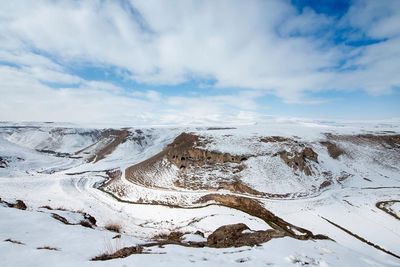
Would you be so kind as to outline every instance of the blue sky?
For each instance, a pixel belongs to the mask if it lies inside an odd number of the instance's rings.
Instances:
[[[119,122],[123,124],[177,124],[196,123],[250,122],[267,115],[282,117],[302,117],[322,119],[386,119],[400,116],[400,26],[400,0],[343,0],[195,1],[69,1],[42,1],[25,3],[14,2],[2,3],[0,14],[0,92],[3,96],[0,102],[0,120],[96,122]]]

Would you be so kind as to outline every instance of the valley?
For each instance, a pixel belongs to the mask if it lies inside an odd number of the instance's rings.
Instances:
[[[279,121],[273,120],[250,125],[232,125],[228,127],[167,127],[109,128],[47,123],[0,123],[0,255],[7,266],[28,266],[31,256],[36,266],[55,262],[59,265],[104,266],[145,264],[186,266],[192,264],[197,266],[247,263],[257,266],[398,266],[400,262],[399,230],[400,172],[400,129],[397,123],[343,123],[310,121]]]

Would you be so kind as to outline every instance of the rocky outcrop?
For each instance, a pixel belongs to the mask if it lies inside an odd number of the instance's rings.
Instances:
[[[188,133],[181,133],[171,144],[167,146],[166,156],[168,160],[178,167],[183,169],[189,166],[201,166],[207,164],[239,163],[247,159],[246,157],[231,155],[231,154],[205,150],[198,147],[198,146],[202,145],[207,141],[200,141],[199,137],[196,135]]]
[[[27,208],[26,204],[21,200],[16,200],[16,202],[15,203],[11,203],[3,200],[0,197],[0,203],[5,204],[7,207],[14,208],[22,210],[26,210]]]
[[[337,159],[340,156],[346,153],[345,152],[343,149],[342,149],[335,143],[328,141],[323,141],[319,143],[326,147],[328,151],[328,153],[333,159]]]
[[[279,155],[282,160],[290,167],[295,170],[303,171],[305,175],[310,176],[313,174],[311,165],[308,163],[311,161],[317,163],[318,163],[318,154],[310,147],[306,147],[298,151],[283,151],[279,152]]]
[[[252,246],[259,245],[268,241],[274,238],[279,238],[285,236],[285,232],[278,230],[252,231],[251,232],[248,226],[242,223],[237,223],[239,224],[224,225],[215,230],[212,234],[208,236],[207,241],[207,246],[211,247],[222,248],[231,247]]]
[[[286,137],[278,136],[268,136],[260,138],[260,141],[266,143],[281,143],[286,142],[295,143],[296,141],[292,139]]]
[[[281,159],[291,168],[296,171],[298,170],[309,176],[313,175],[312,166],[311,168],[310,162],[318,163],[318,154],[310,147],[303,143],[291,138],[279,136],[269,136],[260,138],[260,141],[266,143],[279,143],[283,146],[287,146],[287,150],[284,150],[278,153]]]
[[[207,141],[194,134],[188,133],[182,133],[170,144],[161,152],[142,162],[126,169],[125,176],[130,181],[148,186],[157,187],[157,181],[154,181],[154,174],[160,173],[164,170],[172,170],[171,165],[174,165],[178,171],[174,174],[175,176],[174,186],[181,187],[193,189],[211,189],[216,190],[222,187],[229,190],[235,188],[234,180],[236,174],[243,170],[244,166],[242,162],[248,159],[247,157],[228,154],[215,151],[211,151],[201,148]],[[202,178],[208,175],[207,184]]]
[[[18,209],[22,210],[26,210],[27,208],[26,204],[21,200],[16,200],[16,203],[12,205],[12,207]]]
[[[4,158],[0,157],[0,168],[4,168],[8,167],[8,161]]]

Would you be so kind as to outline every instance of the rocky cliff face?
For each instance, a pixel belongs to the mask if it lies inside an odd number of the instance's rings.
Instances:
[[[310,176],[314,174],[312,168],[311,162],[318,163],[318,154],[309,146],[296,140],[289,138],[278,136],[268,136],[260,139],[261,142],[268,143],[275,143],[280,146],[285,147],[285,150],[282,150],[275,155],[279,155],[283,162],[290,167],[295,171],[299,171],[304,173],[305,175]]]
[[[395,168],[400,154],[396,152],[400,143],[398,136],[358,135],[351,136],[326,134],[324,138],[309,142],[297,137],[267,136],[255,136],[237,137],[212,135],[205,133],[183,133],[176,137],[165,149],[154,156],[140,163],[130,167],[126,171],[126,178],[130,181],[148,186],[171,189],[178,188],[213,191],[224,190],[252,195],[260,197],[287,198],[296,198],[316,194],[330,187],[342,184],[357,173],[358,169],[363,163],[357,161],[359,157],[366,158],[378,163],[386,168]],[[332,163],[338,168],[331,169]],[[358,162],[356,166],[348,162]]]
[[[199,147],[208,140],[202,140],[199,136],[189,133],[182,133],[170,144],[162,151],[149,159],[133,166],[129,167],[126,171],[126,178],[131,181],[143,183],[154,186],[158,186],[155,175],[162,174],[162,168],[169,169],[168,173],[171,174],[170,170],[177,170],[173,183],[174,186],[194,189],[208,189],[233,188],[235,181],[235,174],[239,173],[244,167],[242,162],[248,159],[246,157],[213,151],[209,151]]]
[[[243,161],[247,159],[246,157],[231,155],[231,154],[205,150],[198,147],[198,146],[203,145],[206,140],[202,140],[196,135],[188,133],[183,133],[177,137],[167,148],[166,156],[169,161],[181,169],[192,166],[203,166],[209,164],[217,164],[234,163],[239,164]]]
[[[130,167],[126,171],[126,178],[133,182],[155,187],[177,187],[195,190],[218,190],[222,189],[234,192],[243,193],[260,196],[265,194],[242,182],[242,171],[249,167],[246,163],[248,159],[260,155],[237,155],[216,151],[211,149],[207,149],[207,145],[211,140],[192,133],[182,133],[170,144],[162,151],[154,156],[140,163]],[[313,176],[317,171],[314,165],[318,163],[318,154],[309,146],[305,144],[289,138],[270,136],[253,141],[255,142],[272,143],[280,151],[271,157],[278,157],[282,160],[281,164],[285,164],[294,170],[293,172],[301,173],[307,176]],[[165,185],[167,180],[170,185]],[[319,185],[314,188],[317,190]],[[269,150],[264,152],[268,154]]]
[[[281,151],[279,154],[281,159],[290,167],[295,170],[300,170],[298,171],[304,172],[305,175],[310,176],[313,174],[312,166],[308,163],[311,161],[317,163],[318,163],[318,155],[313,149],[309,147],[304,147],[306,148],[303,148],[299,151]]]

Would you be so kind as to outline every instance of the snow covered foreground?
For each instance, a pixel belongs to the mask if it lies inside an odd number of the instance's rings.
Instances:
[[[100,129],[90,129],[74,126],[63,127],[53,124],[40,124],[30,125],[1,123],[0,128],[0,156],[3,161],[0,171],[0,198],[9,204],[21,199],[27,206],[27,210],[19,210],[0,203],[0,266],[189,266],[229,266],[233,265],[270,266],[400,266],[400,259],[379,250],[328,222],[332,222],[360,237],[396,255],[400,255],[400,221],[375,205],[380,201],[400,200],[400,170],[397,147],[384,154],[380,148],[346,143],[340,143],[349,153],[336,159],[330,158],[323,146],[319,145],[326,133],[345,135],[370,134],[398,134],[400,130],[399,122],[346,124],[329,122],[275,121],[248,126],[237,126],[232,129],[200,128],[155,128],[129,129],[129,138],[100,160],[89,160],[114,140],[113,135],[103,136]],[[105,170],[119,169],[123,172],[126,168],[154,156],[182,132],[193,132],[214,141],[205,145],[208,150],[243,155],[259,155],[248,159],[241,180],[247,185],[261,192],[281,194],[288,194],[288,198],[272,198],[252,197],[263,203],[264,207],[290,223],[327,236],[334,240],[298,240],[288,237],[273,239],[261,246],[232,248],[198,248],[169,245],[146,248],[146,253],[107,261],[91,261],[92,258],[106,252],[111,253],[121,248],[149,242],[154,236],[177,231],[185,233],[183,240],[203,240],[220,226],[243,222],[253,231],[271,228],[263,220],[238,210],[216,205],[182,208],[147,203],[166,200],[173,205],[188,206],[209,191],[179,188],[174,185],[175,171],[151,173],[156,186],[149,187],[129,182],[123,173],[118,185],[126,189],[126,193],[120,196],[111,190],[99,190],[99,185],[108,180]],[[296,174],[276,157],[270,157],[276,146],[254,142],[257,138],[266,136],[295,137],[311,146],[319,154],[319,164],[314,166],[315,175]],[[344,171],[351,176],[343,181],[332,180],[332,184],[322,190],[316,190],[324,177],[318,175],[328,170],[336,177]],[[81,212],[89,214],[98,220],[94,229],[80,226]],[[121,237],[105,228],[110,223],[121,225]],[[53,218],[53,213],[63,216],[72,224],[67,225]],[[387,204],[394,213],[400,213],[398,202]],[[204,233],[205,238],[195,234],[196,230]],[[140,198],[145,204],[135,204]],[[233,193],[222,190],[220,194]]]

